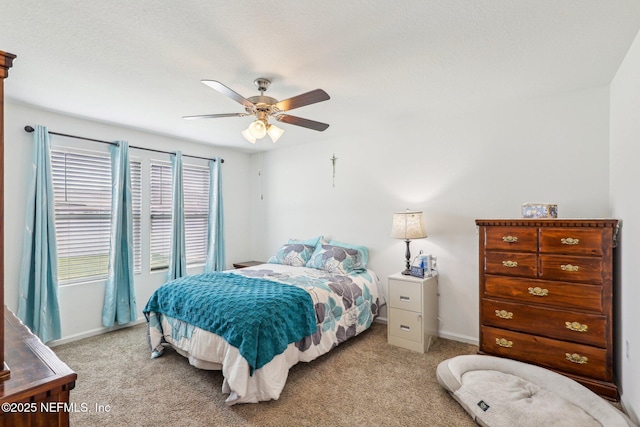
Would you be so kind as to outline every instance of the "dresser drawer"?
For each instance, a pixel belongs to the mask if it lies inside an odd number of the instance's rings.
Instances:
[[[540,253],[553,253],[584,256],[601,256],[603,253],[602,249],[603,245],[603,233],[601,229],[554,228],[542,228],[540,232]]]
[[[389,279],[389,307],[399,308],[403,310],[409,310],[417,312],[421,312],[422,288],[422,284],[419,282],[413,282]]]
[[[391,307],[390,310],[389,323],[388,327],[389,329],[388,333],[392,336],[416,342],[422,342],[422,316],[416,312],[398,309]]]
[[[603,269],[602,258],[596,257],[582,257],[558,255],[540,255],[540,279],[566,281],[599,284],[603,283]]]
[[[536,252],[538,241],[537,234],[537,229],[533,227],[491,227],[485,229],[485,248],[488,250],[509,251]]]
[[[526,303],[532,303],[571,309],[578,309],[602,313],[603,307],[602,286],[564,282],[548,281],[500,276],[486,275],[484,286],[484,297],[493,297],[504,298]]]
[[[523,333],[514,332],[490,327],[481,326],[482,339],[480,345],[480,350],[487,353],[519,360],[558,370],[564,372],[597,379],[604,381],[613,381],[613,368],[607,364],[607,350],[580,344],[566,342]]]
[[[602,315],[588,314],[538,306],[515,303],[484,298],[481,301],[481,323],[505,329],[523,332],[605,348],[607,340],[606,328],[607,324],[606,318]]]
[[[537,274],[537,257],[535,254],[523,253],[501,252],[487,251],[485,254],[485,262],[484,269],[487,274],[495,274],[515,276],[530,277],[535,278]]]

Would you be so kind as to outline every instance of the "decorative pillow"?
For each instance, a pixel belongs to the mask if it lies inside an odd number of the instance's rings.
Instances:
[[[361,271],[365,269],[365,265],[363,261],[363,255],[360,250],[344,246],[340,246],[329,244],[319,244],[316,248],[306,266],[313,268],[320,269],[334,273],[347,274],[357,271]]]
[[[268,259],[268,263],[296,266],[305,266],[308,261],[315,250],[315,246],[299,243],[286,243],[272,257]]]
[[[365,246],[355,245],[350,244],[337,241],[333,240],[329,241],[330,246],[331,245],[344,247],[352,249],[354,249],[360,252],[362,257],[362,266],[364,269],[368,263],[369,256],[368,251],[368,250]]]

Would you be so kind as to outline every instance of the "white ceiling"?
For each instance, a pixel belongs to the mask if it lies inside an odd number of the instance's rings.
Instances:
[[[319,1],[277,0],[266,2],[239,0],[135,0],[84,1],[80,0],[5,0],[0,7],[0,49],[18,55],[5,86],[6,98],[60,112],[186,139],[247,150],[265,150],[306,141],[321,141],[335,133],[376,123],[393,125],[394,121],[449,111],[486,102],[499,102],[520,97],[541,96],[609,84],[640,26],[640,0],[329,0]],[[329,93],[331,100],[297,109],[290,114],[331,124],[324,133],[284,124],[285,134],[275,145],[265,138],[252,147],[239,134],[250,122],[249,118],[224,118],[194,121],[182,120],[183,115],[242,112],[242,106],[199,82],[203,79],[218,80],[245,97],[259,95],[252,81],[260,75],[274,80],[266,95],[282,100],[320,87]]]

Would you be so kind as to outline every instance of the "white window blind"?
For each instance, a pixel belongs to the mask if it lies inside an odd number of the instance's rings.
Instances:
[[[187,266],[204,263],[206,256],[206,248],[208,213],[209,168],[183,164],[183,182],[184,204],[186,258]],[[171,192],[172,176],[172,169],[169,163],[152,162],[151,166],[150,183],[151,241],[150,245],[151,263],[151,270],[167,268],[169,263],[171,236],[171,212],[172,196]]]
[[[107,277],[110,240],[111,204],[111,161],[108,154],[92,153],[75,150],[54,148],[51,152],[54,193],[55,221],[58,250],[58,278],[61,285],[83,281],[102,279]],[[134,272],[138,274],[141,270],[141,162],[131,160],[134,249]]]
[[[172,198],[171,193],[171,166],[166,164],[152,163],[150,175],[150,255],[150,264],[151,270],[159,269],[168,267],[170,251],[171,231],[171,202]]]
[[[132,197],[132,212],[134,256],[134,274],[140,274],[142,269],[141,263],[142,257],[141,253],[142,229],[141,222],[142,224],[142,169],[141,160],[130,158],[131,187]]]

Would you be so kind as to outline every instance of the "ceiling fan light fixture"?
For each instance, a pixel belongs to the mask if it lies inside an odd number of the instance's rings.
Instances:
[[[205,79],[200,81],[208,86],[242,105],[245,111],[237,113],[208,114],[193,116],[183,116],[184,119],[199,119],[256,116],[254,120],[247,129],[241,132],[243,136],[248,142],[255,144],[257,140],[263,138],[268,134],[274,144],[282,136],[284,130],[269,124],[269,118],[292,125],[298,126],[322,132],[328,128],[328,124],[283,113],[308,105],[329,100],[329,96],[323,89],[317,89],[280,101],[264,94],[272,80],[261,77],[253,81],[261,95],[246,98],[218,81]]]
[[[266,135],[267,131],[267,126],[263,120],[259,119],[256,120],[250,124],[248,130],[252,137],[256,139],[260,139],[264,137]]]
[[[282,129],[274,125],[270,124],[267,127],[267,133],[271,139],[274,144],[277,140],[282,136],[285,131]]]
[[[241,132],[241,133],[244,138],[250,143],[254,144],[256,143],[256,139],[251,135],[249,128],[248,128]]]

